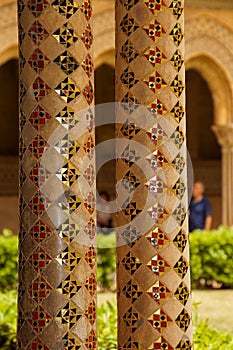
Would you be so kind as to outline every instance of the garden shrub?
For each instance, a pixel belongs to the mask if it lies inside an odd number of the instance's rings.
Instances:
[[[233,229],[225,226],[221,226],[216,230],[204,231],[196,230],[190,234],[190,257],[191,273],[192,287],[198,287],[198,281],[202,278],[207,284],[216,281],[223,285],[224,287],[233,288]]]
[[[100,290],[104,290],[108,289],[112,290],[112,291],[116,289],[116,277],[115,279],[116,273],[116,239],[115,232],[113,232],[108,234],[98,233],[97,238],[97,277],[98,283]]]
[[[3,350],[12,350],[16,349],[16,330],[17,308],[17,291],[15,290],[13,291],[8,291],[4,293],[0,292],[0,349]]]
[[[0,238],[0,291],[12,290],[17,288],[17,284],[18,274],[17,270],[18,256],[18,237],[14,235],[10,230],[4,229]]]
[[[102,350],[108,350],[117,349],[117,311],[116,302],[113,303],[107,302],[98,307],[97,311],[98,319],[97,323],[98,327],[98,348]]]

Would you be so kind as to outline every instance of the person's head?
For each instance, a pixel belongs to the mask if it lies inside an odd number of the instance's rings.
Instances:
[[[199,181],[196,181],[193,186],[193,189],[192,194],[194,198],[196,198],[202,196],[204,194],[205,188],[203,182]]]
[[[108,201],[110,200],[110,198],[109,194],[105,191],[101,191],[100,194],[100,196],[103,200]]]

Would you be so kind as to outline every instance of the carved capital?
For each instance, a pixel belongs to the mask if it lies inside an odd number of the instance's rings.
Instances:
[[[218,142],[221,146],[223,148],[233,148],[233,124],[228,124],[230,125],[216,125],[212,126],[212,130],[213,130],[217,138]]]

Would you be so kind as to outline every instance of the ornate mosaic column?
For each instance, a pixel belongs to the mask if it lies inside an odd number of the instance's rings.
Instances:
[[[213,125],[213,131],[215,132],[218,141],[221,147],[222,155],[222,205],[223,203],[222,210],[222,219],[224,224],[231,226],[233,225],[233,185],[232,181],[233,177],[233,123],[228,125]]]
[[[117,216],[118,246],[117,250],[118,266],[118,303],[119,349],[192,349],[191,311],[187,214],[187,177],[185,131],[184,42],[183,1],[177,0],[118,0],[116,7],[116,99],[119,103],[117,107],[117,148],[118,158],[117,171],[119,211]]]
[[[91,0],[18,0],[19,24],[20,62],[20,204],[19,267],[18,330],[18,349],[30,350],[81,349],[96,349],[96,260],[95,237],[95,176],[93,108],[93,88]]]

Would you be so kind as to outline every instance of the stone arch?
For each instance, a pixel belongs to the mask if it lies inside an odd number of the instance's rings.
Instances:
[[[113,69],[115,66],[115,49],[113,48],[98,55],[95,60],[95,69],[96,69],[102,65],[102,64],[106,64],[112,67]]]
[[[192,68],[197,70],[207,82],[212,93],[214,101],[214,123],[217,125],[226,125],[233,121],[233,108],[232,104],[233,94],[233,50],[232,45],[233,29],[221,22],[216,18],[202,14],[197,17],[191,18],[186,22],[186,69]]]

